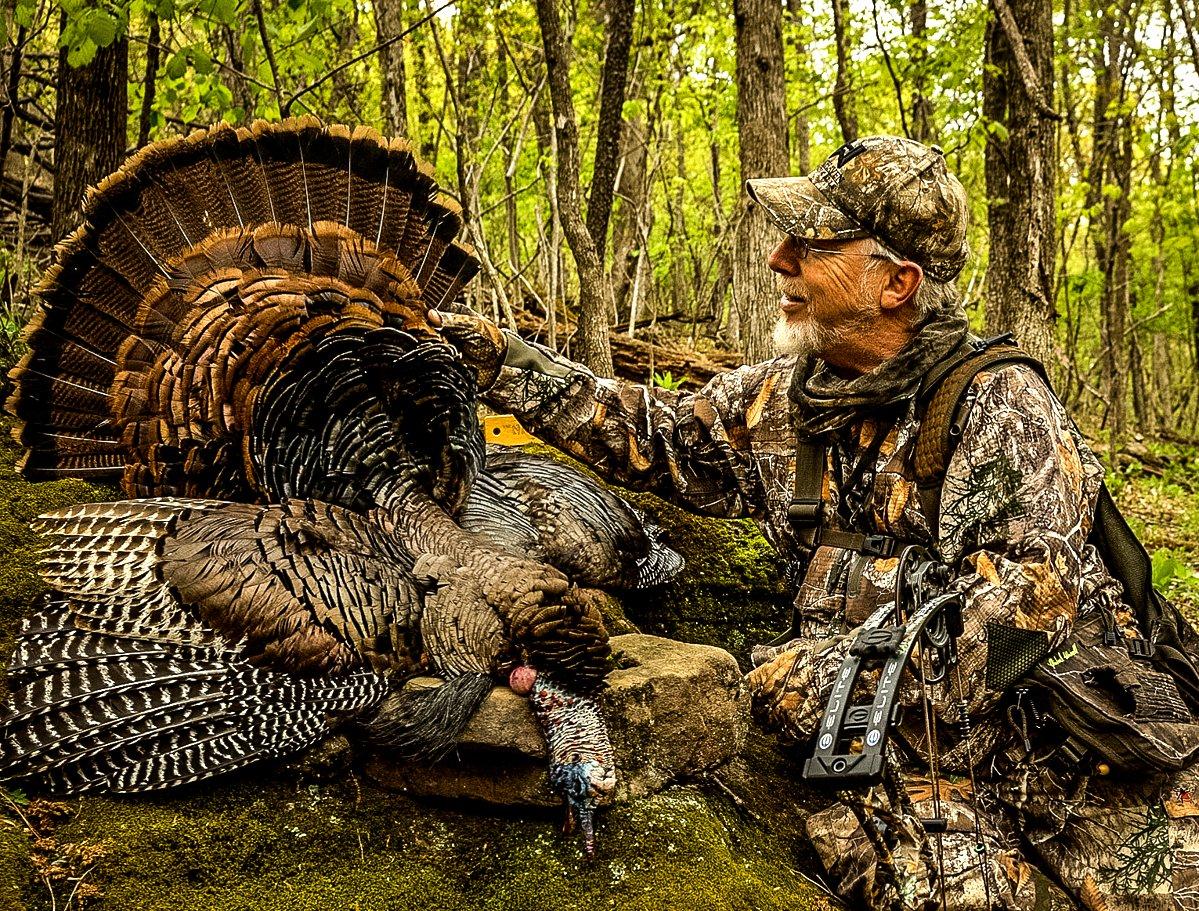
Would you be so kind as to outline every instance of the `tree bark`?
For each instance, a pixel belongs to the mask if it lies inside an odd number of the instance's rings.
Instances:
[[[395,136],[408,137],[408,131],[404,45],[402,40],[384,46],[379,52],[379,70],[381,82],[381,101],[383,121],[386,130]],[[404,30],[404,0],[373,0],[377,38],[380,44]]]
[[[1130,239],[1126,227],[1131,212],[1132,112],[1124,109],[1125,81],[1133,48],[1130,36],[1135,24],[1118,8],[1097,11],[1098,27],[1092,54],[1096,80],[1093,128],[1093,152],[1088,172],[1087,209],[1097,213],[1091,220],[1091,239],[1102,280],[1101,301],[1102,383],[1109,408],[1104,420],[1111,437],[1112,452],[1117,450],[1126,437],[1129,358],[1127,326],[1130,309]]]
[[[911,60],[911,78],[912,90],[909,116],[908,120],[912,138],[923,143],[934,142],[935,132],[933,121],[933,103],[928,95],[927,78],[927,0],[912,0],[908,9],[913,49]]]
[[[157,75],[159,67],[161,47],[160,25],[158,14],[154,9],[150,9],[147,14],[149,28],[147,42],[145,75],[142,102],[139,119],[139,131],[137,143],[138,148],[148,144],[156,90]]]
[[[79,223],[81,204],[85,190],[116,169],[124,158],[127,140],[126,129],[128,113],[128,41],[123,34],[107,47],[100,48],[89,64],[75,68],[67,63],[67,48],[60,49],[54,137],[55,178],[50,233],[54,241],[61,239]]]
[[[781,5],[771,0],[733,0],[736,37],[737,119],[740,147],[741,182],[752,178],[787,175],[789,171],[788,135],[786,113]],[[734,307],[739,311],[741,343],[747,362],[756,362],[772,355],[771,332],[777,317],[777,292],[774,277],[766,265],[766,257],[780,239],[777,230],[770,224],[763,210],[742,193],[734,266]]]
[[[1011,8],[1039,90],[1037,99],[1029,95],[1006,31],[993,19],[987,23],[983,85],[983,117],[999,125],[1002,131],[988,131],[985,158],[990,253],[985,285],[987,328],[990,333],[1013,331],[1024,348],[1047,364],[1054,364],[1053,332],[1056,315],[1054,300],[1056,238],[1055,203],[1056,167],[1056,124],[1043,113],[1044,98],[1052,98],[1054,84],[1052,4],[1049,0],[1015,0]]]
[[[595,241],[584,222],[580,178],[579,134],[570,81],[570,47],[564,36],[558,10],[558,0],[537,0],[536,7],[543,43],[554,116],[558,158],[557,192],[562,226],[576,263],[579,280],[579,337],[575,357],[600,376],[612,377],[612,363],[608,331],[608,316],[614,309],[611,279],[605,270]]]
[[[639,115],[632,118],[625,124],[622,134],[621,166],[616,191],[617,201],[612,235],[613,250],[610,268],[618,312],[625,312],[636,267],[640,257],[642,225],[649,223],[652,213],[647,210],[647,188],[646,184],[648,139],[644,116]]]
[[[602,264],[606,253],[608,226],[611,214],[621,145],[622,117],[627,85],[629,54],[635,14],[635,0],[607,0],[606,50],[602,71],[596,147],[593,176],[587,210],[586,224]]]
[[[7,164],[8,153],[11,148],[14,122],[16,115],[22,66],[22,55],[27,39],[27,28],[19,27],[15,42],[11,48],[5,48],[4,54],[5,62],[4,75],[5,97],[3,105],[2,126],[0,126],[0,175],[4,174]]]
[[[847,0],[832,0],[837,66],[833,94],[833,104],[844,142],[851,142],[859,137],[858,124],[855,109],[855,102],[850,63],[849,14]]]
[[[808,85],[813,83],[809,76],[810,59],[806,42],[804,38],[802,19],[803,8],[801,0],[786,0],[786,10],[789,21],[790,49],[792,57],[792,64],[800,85]],[[810,153],[810,128],[805,104],[801,104],[794,117],[792,154],[795,162],[797,174],[806,174],[811,170]]]
[[[228,26],[220,26],[220,33],[231,72],[222,69],[221,77],[230,90],[235,101],[242,110],[242,122],[251,122],[256,116],[256,96],[254,91],[246,77],[246,65],[241,43],[241,36]]]

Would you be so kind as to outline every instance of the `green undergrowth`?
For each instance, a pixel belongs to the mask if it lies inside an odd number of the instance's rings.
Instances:
[[[1109,486],[1133,529],[1143,542],[1153,561],[1154,584],[1176,603],[1192,623],[1199,624],[1199,448],[1166,444],[1156,444],[1151,449],[1153,464],[1135,462],[1109,474]]]

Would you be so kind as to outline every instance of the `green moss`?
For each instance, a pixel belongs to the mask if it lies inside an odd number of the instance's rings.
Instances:
[[[83,800],[76,818],[55,832],[60,841],[102,843],[106,851],[89,878],[105,893],[94,907],[143,911],[204,909],[282,911],[353,908],[535,911],[566,908],[689,909],[783,909],[828,908],[826,901],[794,871],[792,851],[759,823],[750,821],[723,799],[692,785],[600,813],[598,857],[589,862],[577,840],[560,835],[557,814],[515,815],[427,804],[346,782],[298,787],[278,782],[278,776],[248,777],[239,782],[213,783],[180,797]]]
[[[21,448],[10,438],[11,420],[0,420],[0,552],[6,556],[0,563],[0,658],[6,659],[11,652],[20,620],[26,615],[36,598],[46,590],[36,573],[36,566],[41,541],[29,527],[29,522],[44,512],[80,503],[111,499],[118,495],[115,489],[91,485],[73,478],[43,483],[28,483],[18,476],[14,467]]]
[[[0,911],[23,911],[27,908],[25,892],[30,889],[34,878],[33,865],[30,858],[31,850],[30,838],[17,822],[4,816],[0,816]]]

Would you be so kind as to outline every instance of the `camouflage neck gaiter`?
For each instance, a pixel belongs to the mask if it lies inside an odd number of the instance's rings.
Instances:
[[[893,357],[866,374],[850,378],[839,376],[823,361],[811,356],[797,366],[790,391],[790,397],[797,407],[798,427],[802,436],[814,437],[837,431],[872,412],[886,410],[913,397],[930,369],[957,348],[966,336],[968,324],[964,313],[959,307],[930,316],[904,348]]]

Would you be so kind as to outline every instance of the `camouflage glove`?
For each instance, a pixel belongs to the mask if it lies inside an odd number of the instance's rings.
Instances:
[[[445,340],[459,350],[467,364],[476,370],[480,391],[486,391],[494,384],[503,366],[532,371],[561,378],[569,377],[578,366],[527,343],[514,333],[501,329],[485,318],[476,315],[429,310],[429,323],[440,331]]]
[[[493,385],[503,365],[508,347],[508,336],[492,322],[478,315],[431,310],[428,317],[431,325],[440,331],[443,338],[460,352],[466,364],[475,370],[480,390],[485,391]]]
[[[847,637],[833,642],[827,641],[789,649],[776,655],[750,672],[744,680],[751,696],[753,716],[764,730],[776,732],[794,741],[804,741],[814,733],[823,714],[832,685],[851,640]]]

